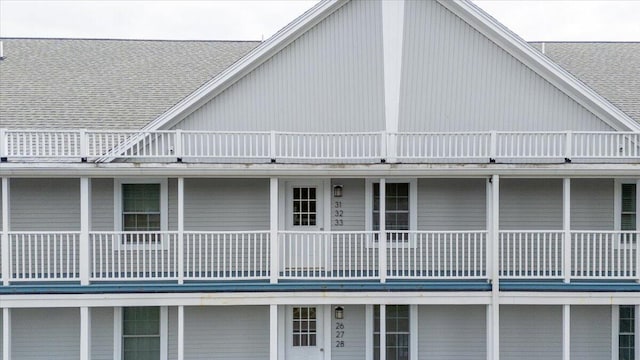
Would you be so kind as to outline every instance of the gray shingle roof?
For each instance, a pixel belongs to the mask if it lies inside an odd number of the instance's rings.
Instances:
[[[19,128],[67,128],[136,129],[144,126],[258,45],[260,42],[199,41],[87,40],[83,39],[3,39],[5,59],[0,61],[0,127]]]
[[[640,42],[544,42],[545,55],[560,65],[632,118],[640,123]],[[532,43],[536,48],[541,49],[541,43]]]

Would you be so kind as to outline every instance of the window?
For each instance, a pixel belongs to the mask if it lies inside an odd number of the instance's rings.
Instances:
[[[637,228],[637,185],[634,183],[622,183],[619,185],[620,192],[617,197],[619,200],[619,205],[617,206],[618,216],[617,218],[619,230],[626,231],[635,231]],[[620,235],[621,243],[634,243],[636,239],[636,235],[631,233],[624,233]]]
[[[386,305],[386,360],[409,360],[409,344],[410,334],[409,317],[410,311],[408,305]],[[374,306],[374,359],[380,359],[380,306]]]
[[[317,199],[316,194],[317,192],[315,187],[292,187],[293,195],[292,199],[293,203],[292,213],[293,219],[292,225],[296,226],[316,226],[317,218]]]
[[[160,312],[158,307],[131,307],[123,309],[123,360],[156,360],[160,358]]]
[[[619,360],[635,360],[635,306],[619,306]]]
[[[167,180],[115,180],[114,189],[115,230],[126,232],[122,239],[122,243],[129,244],[140,244],[160,242],[161,238],[159,232],[167,230],[167,214],[168,210],[167,191]]]
[[[387,231],[405,230],[409,230],[410,221],[409,216],[410,212],[409,205],[409,183],[386,183],[385,205],[385,226]],[[380,229],[380,183],[373,183],[373,211],[372,218],[374,231]]]
[[[316,307],[293,307],[292,326],[292,343],[294,347],[307,347],[316,346],[317,340],[317,328]]]

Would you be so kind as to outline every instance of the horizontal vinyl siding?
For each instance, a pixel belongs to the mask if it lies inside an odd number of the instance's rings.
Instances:
[[[399,129],[403,131],[425,131],[554,130],[611,130],[611,128],[573,100],[476,30],[435,1],[407,1],[405,8],[405,19]]]
[[[502,179],[500,183],[500,230],[562,230],[563,210],[562,179]]]
[[[194,360],[207,360],[212,359],[231,360],[236,359],[240,360],[265,359],[269,358],[269,306],[223,306],[219,307],[185,307],[185,359]]]
[[[562,356],[562,306],[520,306],[500,305],[500,360],[560,360]]]
[[[168,359],[178,359],[178,308],[174,306],[168,308],[168,345]],[[186,341],[186,335],[185,338]]]
[[[114,339],[113,328],[114,321],[113,308],[109,307],[105,308],[92,308],[91,311],[91,334],[92,360],[111,360],[114,358],[113,353],[113,337]]]
[[[254,131],[265,130],[325,132],[378,131],[384,129],[383,107],[384,101],[382,51],[381,6],[379,2],[361,1],[351,1],[338,10],[201,108],[197,110],[176,126],[181,129]]]
[[[11,231],[80,231],[80,184],[79,179],[75,179],[11,179],[10,191]]]
[[[614,180],[610,179],[571,179],[571,229],[576,230],[613,230],[615,213],[614,208]]]
[[[418,348],[420,360],[477,360],[486,359],[486,311],[484,306],[418,306]]]
[[[365,319],[366,317],[365,306],[361,305],[348,305],[344,307],[344,320],[331,320],[334,322],[331,327],[333,333],[331,338],[334,343],[328,346],[332,346],[332,360],[365,360],[366,336]],[[344,326],[344,330],[338,330],[335,326],[337,322],[342,322]],[[339,340],[344,341],[344,347],[337,347],[335,342]],[[343,331],[344,337],[339,339],[337,337],[337,331]]]
[[[331,183],[331,190],[336,185],[343,185],[343,196],[340,198],[333,197],[332,193],[331,214],[332,222],[331,231],[361,231],[365,230],[365,179],[333,179]],[[341,208],[336,208],[336,202],[341,202]],[[336,220],[342,220],[342,226],[337,225]],[[341,211],[340,215],[335,211]]]
[[[610,359],[611,349],[611,306],[571,306],[571,322],[570,326],[571,340],[571,359],[594,360]]]
[[[114,186],[113,179],[92,179],[91,183],[92,193],[91,206],[92,204],[92,222],[91,226],[93,231],[114,231]]]
[[[486,228],[486,179],[418,179],[418,230],[481,230]]]
[[[175,232],[178,228],[178,206],[177,191],[178,193],[177,184],[177,179],[173,178],[169,178],[167,182],[168,194],[168,229]]]
[[[80,313],[78,308],[49,308],[45,309],[12,309],[12,360],[70,360],[79,359],[80,353]]]
[[[215,230],[219,231],[246,230],[268,230],[270,225],[269,210],[269,179],[185,179],[185,230],[197,231]]]

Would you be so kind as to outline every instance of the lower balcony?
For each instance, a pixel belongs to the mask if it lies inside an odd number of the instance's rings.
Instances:
[[[366,280],[381,282],[389,280],[490,280],[495,272],[500,279],[559,280],[640,280],[640,253],[637,247],[640,231],[501,231],[493,237],[487,230],[473,231],[387,231],[299,232],[287,231],[197,232],[193,231],[137,232],[90,232],[87,244],[82,244],[80,232],[9,232],[10,254],[3,256],[5,283],[38,282],[80,282],[83,278],[91,282],[152,281],[184,282],[195,281],[257,280],[275,282],[289,280]]]

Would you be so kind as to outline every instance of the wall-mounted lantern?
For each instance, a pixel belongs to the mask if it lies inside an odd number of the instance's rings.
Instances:
[[[337,198],[342,197],[343,195],[343,185],[334,185],[333,190],[333,196]]]
[[[336,306],[334,310],[335,319],[342,320],[340,319],[344,319],[344,308],[341,306]]]

